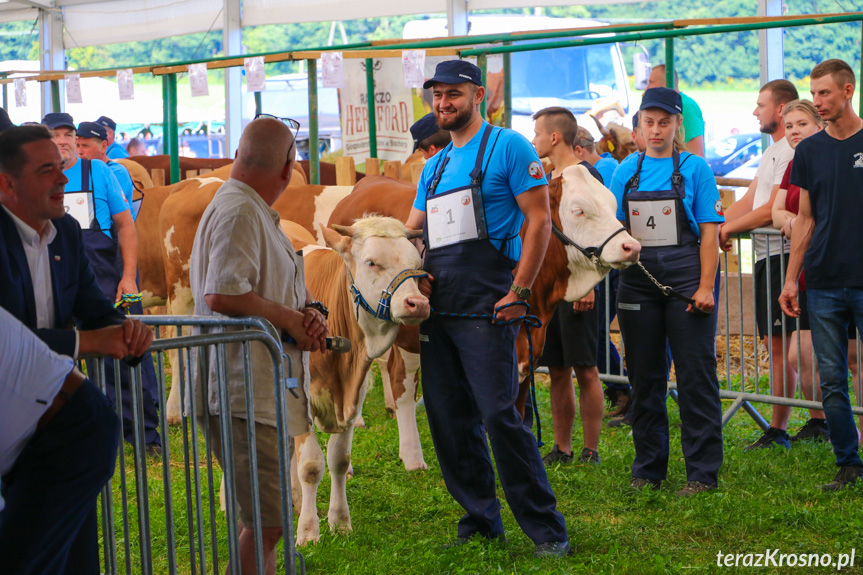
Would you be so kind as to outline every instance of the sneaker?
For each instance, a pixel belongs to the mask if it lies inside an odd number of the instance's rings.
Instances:
[[[677,492],[675,493],[679,497],[690,497],[697,494],[710,491],[717,489],[717,485],[713,484],[710,484],[698,481],[688,481],[685,487]]]
[[[559,449],[558,445],[555,444],[550,452],[542,458],[545,465],[551,465],[557,463],[569,463],[573,461],[574,457],[573,452],[566,453]]]
[[[609,428],[615,428],[625,426],[631,426],[632,424],[631,415],[628,411],[626,414],[620,417],[616,417],[608,421],[606,425]]]
[[[146,444],[145,452],[146,456],[152,458],[156,459],[161,458],[162,454],[162,446],[156,443]]]
[[[631,489],[641,491],[648,487],[649,487],[654,491],[658,491],[661,487],[662,480],[652,480],[644,478],[632,478],[629,485]]]
[[[606,388],[604,393],[609,404],[609,409],[605,412],[604,417],[619,417],[624,415],[627,413],[630,403],[630,394],[628,390],[615,389],[611,388]]]
[[[562,541],[558,542],[545,542],[536,545],[534,556],[539,558],[546,557],[565,557],[571,553],[571,548],[568,541]]]
[[[790,445],[787,433],[783,430],[773,427],[769,427],[759,439],[744,448],[744,451],[752,451],[758,449],[771,448],[775,446],[779,446],[790,450]]]
[[[825,419],[820,419],[810,418],[802,428],[794,435],[789,438],[791,442],[795,442],[803,440],[810,440],[818,442],[822,442],[829,441],[829,431]]]
[[[861,475],[863,475],[863,467],[847,465],[849,466],[841,466],[834,479],[831,483],[825,484],[820,486],[820,489],[825,492],[832,492],[841,490],[856,482]]]
[[[588,448],[584,447],[582,450],[578,460],[581,463],[600,464],[600,457],[598,451],[592,450]]]

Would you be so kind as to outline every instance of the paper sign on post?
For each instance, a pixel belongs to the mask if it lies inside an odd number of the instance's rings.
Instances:
[[[21,78],[15,78],[14,81],[14,86],[16,107],[26,107],[27,102],[26,95],[25,79]]]
[[[424,71],[426,54],[425,50],[407,50],[402,52],[402,62],[403,66],[405,87],[410,88],[422,88],[425,79],[425,75]]]
[[[247,92],[256,92],[265,91],[265,80],[266,82],[264,56],[246,58],[244,61],[245,74],[246,78]]]
[[[78,104],[83,103],[80,82],[80,76],[77,74],[66,74],[65,78],[67,102],[71,104],[76,103]]]
[[[322,64],[323,86],[331,88],[345,88],[345,74],[343,64],[343,54],[340,52],[323,52],[321,55]]]
[[[192,97],[207,96],[208,93],[207,63],[199,63],[197,64],[192,64],[188,66]]]
[[[117,78],[119,93],[119,100],[134,100],[134,85],[133,72],[131,68],[127,69],[117,70]]]

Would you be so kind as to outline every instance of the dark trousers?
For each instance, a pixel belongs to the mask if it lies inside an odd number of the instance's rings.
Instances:
[[[92,575],[101,572],[98,553],[96,496],[113,474],[119,439],[118,420],[107,399],[88,379],[76,391],[69,402],[62,407],[44,428],[36,432],[18,458],[14,466],[2,479],[2,491],[6,507],[0,514],[0,574],[39,574]]]
[[[631,407],[633,437],[636,453],[632,468],[632,477],[661,480],[666,478],[669,450],[669,435],[666,402],[668,363],[666,339],[674,358],[681,423],[681,442],[686,465],[687,480],[716,484],[723,457],[722,447],[721,408],[715,358],[715,333],[716,312],[710,315],[696,315],[685,311],[687,304],[674,298],[664,296],[637,268],[624,272],[619,292],[618,317],[626,349],[629,377],[632,384]],[[660,281],[687,295],[694,294],[699,284],[697,248],[693,253],[682,250],[644,263]]]
[[[518,385],[515,339],[518,327],[493,325],[489,320],[472,320],[434,316],[421,325],[421,359],[425,404],[435,449],[448,490],[466,512],[459,522],[458,535],[464,538],[478,533],[489,538],[504,534],[500,512],[501,506],[496,496],[495,476],[488,448],[490,442],[505,496],[520,527],[536,543],[567,540],[565,522],[556,505],[536,443],[514,406]]]

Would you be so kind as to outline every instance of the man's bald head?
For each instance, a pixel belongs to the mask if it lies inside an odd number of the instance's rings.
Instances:
[[[289,127],[276,118],[262,117],[254,120],[247,125],[241,136],[237,153],[231,172],[231,177],[245,183],[251,187],[270,205],[279,197],[290,181],[296,156],[296,148],[294,136]]]
[[[275,171],[279,170],[288,163],[288,156],[290,152],[290,161],[294,162],[296,155],[293,132],[283,122],[274,118],[262,117],[254,120],[247,125],[241,136],[235,164],[240,164],[245,168],[268,171]]]

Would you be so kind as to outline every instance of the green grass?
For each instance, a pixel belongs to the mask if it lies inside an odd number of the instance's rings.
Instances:
[[[347,534],[330,534],[326,521],[329,481],[326,476],[319,489],[318,511],[323,523],[321,542],[302,548],[308,573],[395,574],[500,573],[582,573],[599,574],[734,573],[746,570],[716,567],[716,553],[762,553],[773,548],[782,553],[848,553],[857,548],[855,569],[844,568],[843,573],[863,572],[863,509],[860,504],[863,485],[835,494],[823,494],[815,487],[832,479],[836,467],[829,444],[797,444],[791,449],[744,453],[742,448],[761,434],[742,409],[725,429],[725,458],[718,491],[681,501],[673,493],[685,484],[677,405],[668,400],[672,443],[668,479],[661,492],[632,493],[628,487],[634,451],[628,428],[603,429],[600,444],[602,465],[560,464],[547,471],[561,511],[566,518],[574,555],[561,560],[534,560],[533,545],[518,528],[499,489],[508,543],[485,545],[478,542],[446,551],[440,547],[456,536],[456,523],[463,512],[447,493],[434,453],[423,408],[417,412],[428,472],[406,472],[398,459],[398,425],[384,410],[383,393],[379,383],[369,393],[364,411],[367,428],[355,431],[353,454],[354,477],[347,484],[354,532]],[[168,573],[160,463],[148,465],[154,573]],[[175,522],[180,573],[190,573],[183,464],[179,458],[172,462]],[[552,437],[547,387],[540,383],[538,394],[545,441]],[[220,571],[226,558],[225,515],[217,511]],[[826,568],[767,568],[758,572],[807,574],[834,571]],[[182,453],[180,428],[171,429],[172,461]],[[132,556],[134,571],[139,573],[136,516],[133,512]],[[127,445],[127,476],[131,490],[134,483],[131,453]],[[796,409],[790,426],[793,430],[805,421],[805,413]],[[209,541],[208,512],[204,508],[205,539]],[[114,477],[115,501],[119,501],[119,474]],[[580,424],[577,420],[574,446],[580,446]],[[207,567],[212,573],[211,552],[207,548]],[[769,415],[769,406],[758,406],[763,415]],[[118,528],[122,518],[115,510]]]

